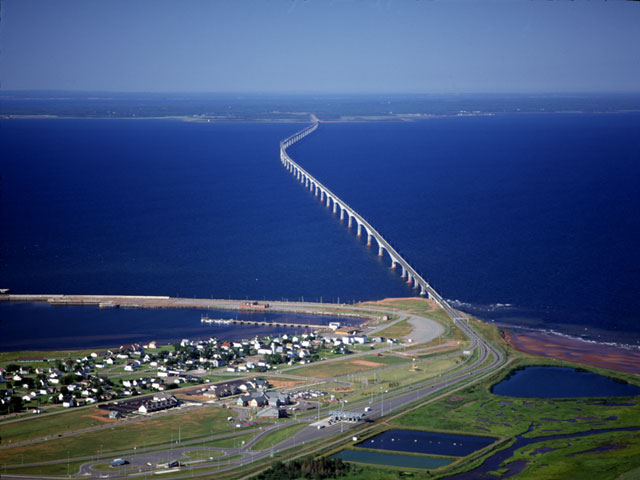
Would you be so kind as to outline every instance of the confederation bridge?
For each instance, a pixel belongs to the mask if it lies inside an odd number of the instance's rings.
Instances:
[[[355,223],[357,227],[357,236],[367,235],[367,247],[372,247],[375,240],[378,248],[378,256],[383,257],[385,250],[390,258],[392,269],[402,268],[401,278],[406,278],[406,283],[412,285],[416,289],[420,289],[420,294],[434,300],[453,319],[460,318],[457,313],[428,283],[382,236],[372,225],[328,188],[321,183],[292,159],[287,153],[287,148],[315,131],[318,127],[318,121],[285,139],[280,142],[280,156],[283,166],[311,192],[323,202],[327,208],[332,208],[335,215],[339,213],[341,222],[347,218],[349,228],[353,228]]]

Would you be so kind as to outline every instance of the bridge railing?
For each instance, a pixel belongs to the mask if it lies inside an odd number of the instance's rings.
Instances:
[[[428,292],[430,297],[448,313],[452,318],[456,317],[455,311],[446,301],[391,245],[379,232],[354,209],[341,199],[327,187],[320,182],[312,175],[291,158],[286,151],[287,148],[316,130],[319,123],[315,123],[293,134],[280,142],[281,157],[283,157],[292,164],[303,174],[308,177],[311,182],[315,183],[318,188],[322,190],[343,208],[347,209],[350,215],[354,217],[376,240],[388,253],[393,260],[402,265],[405,269],[415,280],[419,284]]]

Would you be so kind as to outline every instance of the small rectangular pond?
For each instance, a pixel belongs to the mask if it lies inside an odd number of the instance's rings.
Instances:
[[[488,446],[495,442],[496,438],[471,435],[464,435],[413,430],[403,429],[391,429],[357,443],[356,446],[362,448],[400,452],[463,457]]]
[[[349,461],[374,465],[424,469],[436,469],[451,464],[454,460],[452,459],[410,455],[385,453],[368,451],[346,449],[336,454],[332,455],[332,458],[339,458],[345,461]]]

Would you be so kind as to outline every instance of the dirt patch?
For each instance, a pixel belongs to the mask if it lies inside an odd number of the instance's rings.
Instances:
[[[384,366],[384,364],[382,363],[373,362],[364,360],[354,360],[350,362],[352,364],[369,367],[375,368],[376,367]]]
[[[89,414],[87,415],[83,415],[83,417],[91,418],[105,423],[115,423],[119,420],[115,419],[111,419],[106,416],[95,414]]]
[[[350,392],[354,390],[350,387],[337,387],[333,389],[330,391],[339,392]]]
[[[465,397],[463,397],[453,396],[449,398],[448,401],[451,402],[455,403],[460,402],[466,399]]]
[[[400,306],[409,304],[411,306],[417,302],[424,302],[424,304],[429,306],[430,308],[435,309],[437,306],[434,301],[429,299],[425,299],[420,297],[400,297],[398,298],[386,298],[381,300],[364,302],[364,304],[369,305],[392,306]]]
[[[306,381],[302,380],[276,380],[269,378],[269,383],[275,387],[291,387],[306,383]]]
[[[504,339],[515,349],[523,352],[556,359],[600,367],[636,374],[640,374],[640,351],[627,349],[613,346],[590,343],[544,332],[517,332],[504,330]]]

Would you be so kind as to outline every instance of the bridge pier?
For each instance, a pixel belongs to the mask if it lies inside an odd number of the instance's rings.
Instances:
[[[340,216],[340,220],[343,221],[344,221],[344,211],[345,211],[344,207],[341,206]]]
[[[312,192],[313,192],[314,188],[313,189],[313,184],[311,181],[309,184],[309,191]]]
[[[330,207],[331,197],[328,195],[327,194],[326,201],[326,207],[328,208]]]
[[[405,268],[403,265],[402,270],[401,278],[405,278],[405,277],[407,273]]]
[[[392,258],[392,263],[390,268],[395,270],[397,267],[396,260]]]
[[[317,184],[316,183],[315,190],[315,196],[318,197],[319,195],[319,188]]]
[[[367,247],[371,247],[372,245],[371,238],[372,240],[372,236],[369,232],[367,235]]]
[[[323,202],[324,200],[324,190],[321,190],[320,193],[320,201]]]
[[[357,231],[357,236],[360,237],[362,236],[362,224],[358,222]]]
[[[383,249],[381,245],[379,243],[378,253],[378,257],[383,257]]]
[[[349,216],[348,221],[348,227],[349,229],[353,228],[352,222],[353,218],[350,214]]]
[[[334,199],[333,208],[333,214],[336,214],[337,212],[337,204]]]
[[[413,279],[411,275],[407,271],[407,279],[406,283],[409,284],[411,284]]]
[[[420,285],[420,295],[422,296],[426,295],[426,293],[425,289],[423,285]]]

